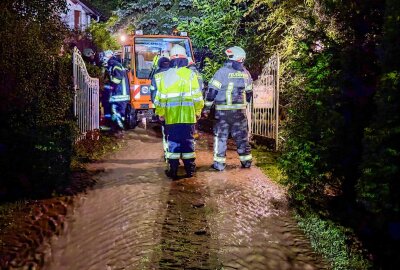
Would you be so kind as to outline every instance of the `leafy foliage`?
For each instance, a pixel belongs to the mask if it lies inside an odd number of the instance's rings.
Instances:
[[[120,3],[120,0],[89,0],[89,2],[107,16],[111,16],[113,11],[116,10]]]
[[[357,231],[363,239],[369,238],[370,248],[384,257],[395,253],[382,251],[390,250],[396,235],[393,231],[389,233],[388,228],[398,223],[399,215],[398,180],[399,176],[398,111],[398,63],[393,59],[398,59],[398,19],[399,5],[390,1],[292,1],[256,1],[247,13],[251,24],[257,27],[258,35],[255,41],[266,45],[261,47],[265,55],[277,50],[282,58],[282,97],[287,116],[281,135],[285,140],[282,151],[281,166],[287,175],[287,182],[292,200],[298,204],[325,207],[333,203],[341,209],[328,209],[340,212],[346,223],[363,230]],[[378,218],[366,225],[364,218],[360,215],[358,221],[352,218],[356,208]],[[387,257],[377,264],[386,265]],[[381,234],[388,235],[383,239]]]
[[[1,127],[0,136],[0,171],[2,182],[0,186],[0,191],[10,194],[14,191],[20,195],[34,188],[54,188],[66,180],[72,152],[72,142],[74,134],[74,126],[71,108],[72,108],[71,65],[71,58],[67,55],[62,55],[62,45],[67,33],[57,13],[65,10],[65,3],[61,1],[17,1],[5,0],[0,3],[0,37],[2,41],[0,47],[1,58],[0,63],[0,123]]]
[[[222,0],[218,1],[212,0],[194,0],[193,2],[195,7],[198,11],[198,15],[187,21],[180,21],[178,28],[183,31],[188,31],[193,41],[194,47],[205,49],[211,53],[212,57],[205,60],[205,66],[204,71],[206,80],[209,80],[222,64],[226,58],[224,52],[227,47],[234,46],[245,46],[245,39],[238,38],[240,30],[241,22],[244,10],[239,7],[239,5],[233,4],[231,0]]]
[[[382,48],[384,52],[382,63],[382,67],[383,71],[379,83],[379,87],[374,99],[377,105],[377,109],[374,118],[369,127],[365,128],[365,151],[363,156],[362,173],[357,185],[359,195],[362,200],[370,205],[372,211],[390,211],[392,215],[390,220],[396,220],[400,219],[400,201],[398,195],[400,191],[399,178],[400,180],[400,112],[399,107],[400,101],[400,50],[399,46],[400,26],[400,5],[398,1],[387,0],[386,3],[386,10],[384,28],[386,34],[383,39],[383,44]]]
[[[388,242],[399,239],[396,229],[400,221],[399,178],[399,61],[399,3],[394,0],[379,1],[293,0],[284,1],[266,0],[250,1],[246,0],[226,1],[199,0],[194,2],[200,14],[190,22],[182,22],[179,27],[189,31],[195,46],[209,49],[216,56],[207,61],[206,78],[210,78],[224,57],[222,52],[224,47],[236,44],[246,49],[248,56],[247,65],[253,74],[259,73],[263,65],[273,53],[278,52],[281,58],[281,109],[286,116],[279,136],[283,138],[280,165],[285,174],[290,197],[297,206],[322,208],[326,216],[340,214],[345,224],[359,229],[358,234],[363,237],[375,239],[369,247],[384,257],[378,264],[385,265],[389,253],[383,254],[381,247],[390,248]],[[365,214],[375,222],[366,222],[361,213]],[[360,212],[355,220],[354,215],[355,209]]]
[[[120,48],[120,46],[114,35],[112,33],[112,28],[115,24],[117,20],[116,16],[112,16],[107,22],[93,22],[89,27],[87,30],[90,34],[94,43],[100,51],[109,50],[116,50]]]
[[[331,264],[334,270],[346,270],[350,269],[357,270],[364,270],[371,269],[372,267],[371,263],[364,258],[359,248],[349,248],[346,241],[348,241],[350,236],[354,237],[354,233],[350,230],[343,227],[331,221],[322,220],[319,216],[313,213],[308,213],[304,215],[297,214],[296,217],[300,228],[305,231],[306,235],[310,238],[311,244],[315,250],[318,250]]]
[[[140,28],[145,34],[171,34],[173,30],[177,25],[179,21],[188,21],[194,13],[192,0],[140,0],[136,1],[128,0],[122,0],[119,8],[116,13],[120,19],[118,24],[119,28],[127,28],[129,32]]]

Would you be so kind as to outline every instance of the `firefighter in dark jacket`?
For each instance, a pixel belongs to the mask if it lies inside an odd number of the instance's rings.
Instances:
[[[154,103],[155,98],[157,90],[156,89],[156,83],[154,77],[157,74],[166,71],[170,68],[170,64],[169,53],[167,52],[162,52],[162,54],[156,56],[154,61],[156,62],[155,65],[157,66],[153,67],[155,70],[153,74],[152,73],[150,90],[151,96],[151,101]]]
[[[228,61],[218,70],[210,81],[205,103],[205,115],[209,114],[211,106],[215,103],[215,114],[216,122],[214,126],[214,161],[211,168],[221,171],[225,169],[226,165],[226,159],[227,141],[230,133],[236,144],[239,158],[243,168],[250,168],[252,161],[251,148],[248,139],[248,127],[246,113],[246,105],[251,101],[252,95],[252,80],[250,75],[243,65],[246,55],[245,51],[241,47],[234,46],[225,51],[228,57]]]
[[[168,52],[162,52],[162,54],[155,57],[156,67],[152,67],[156,69],[151,79],[151,84],[150,88],[151,98],[152,103],[154,104],[157,91],[157,87],[155,78],[154,76],[159,73],[167,71],[170,67],[170,57]],[[168,144],[165,135],[165,121],[160,121],[161,123],[162,138],[163,143],[164,157],[166,161],[166,154],[168,150]]]
[[[108,80],[105,84],[105,91],[108,91],[108,95],[104,95],[108,98],[109,108],[110,108],[109,115],[104,115],[110,117],[111,117],[112,131],[117,133],[121,132],[124,128],[124,117],[126,107],[130,99],[128,88],[128,80],[126,75],[126,71],[122,65],[114,55],[111,50],[108,50],[103,53],[102,61],[107,70]],[[107,100],[103,101],[103,102],[107,103]]]

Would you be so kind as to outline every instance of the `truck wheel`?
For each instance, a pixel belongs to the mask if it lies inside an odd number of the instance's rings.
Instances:
[[[130,104],[128,104],[125,111],[125,127],[127,130],[130,129],[134,129],[137,125],[137,113],[135,109],[133,108],[132,108]]]

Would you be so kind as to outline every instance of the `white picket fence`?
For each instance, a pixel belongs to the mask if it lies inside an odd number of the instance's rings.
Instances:
[[[262,73],[254,83],[253,90],[253,101],[247,109],[248,122],[250,133],[250,137],[254,139],[257,136],[275,140],[274,147],[276,151],[278,148],[279,112],[279,55],[275,55],[270,58],[268,62],[264,67]]]
[[[81,53],[75,46],[73,53],[73,75],[75,95],[74,102],[74,114],[77,118],[77,122],[79,130],[79,134],[76,140],[78,141],[90,137],[92,140],[95,135],[97,130],[99,130],[99,79],[90,77],[87,70],[84,60],[82,58]]]

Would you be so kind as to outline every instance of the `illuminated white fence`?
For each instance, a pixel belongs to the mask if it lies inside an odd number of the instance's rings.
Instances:
[[[275,143],[275,150],[278,150],[278,139],[279,117],[279,55],[275,55],[270,58],[268,62],[264,67],[262,73],[254,83],[253,90],[253,100],[250,106],[248,106],[247,111],[248,121],[251,137],[258,136],[266,138],[273,139]]]
[[[73,74],[75,94],[74,105],[74,114],[77,118],[77,122],[79,130],[79,134],[77,138],[77,141],[84,139],[90,134],[93,136],[95,131],[99,129],[99,79],[90,77],[87,71],[85,63],[79,50],[75,47],[73,54]]]

